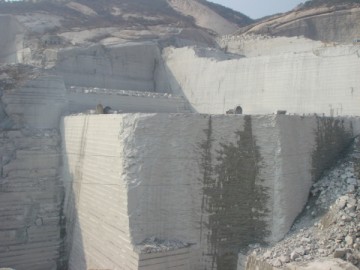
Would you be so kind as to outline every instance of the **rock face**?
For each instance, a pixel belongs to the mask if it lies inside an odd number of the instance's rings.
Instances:
[[[196,24],[201,27],[210,29],[220,35],[229,34],[234,33],[238,29],[238,25],[230,22],[225,18],[221,16],[205,5],[199,1],[189,0],[169,0],[168,3],[177,11],[183,14],[188,16],[192,16],[195,20]]]
[[[61,231],[62,199],[63,189],[59,177],[59,169],[61,162],[61,154],[58,149],[60,144],[58,130],[50,129],[35,130],[23,129],[0,132],[1,165],[0,196],[1,205],[0,216],[0,237],[1,241],[0,248],[0,265],[12,267],[19,270],[24,269],[52,269],[66,262],[61,262],[62,254],[62,238]]]
[[[320,194],[315,204],[321,206],[334,199],[333,182],[329,193],[323,180],[313,184],[360,132],[360,119],[355,117],[340,118],[311,116],[283,115],[287,112],[293,114],[360,115],[359,44],[345,45],[327,44],[302,38],[274,38],[252,35],[226,36],[215,41],[216,35],[234,32],[242,19],[238,14],[202,0],[109,0],[102,2],[96,0],[23,2],[4,2],[0,0],[0,11],[9,14],[0,16],[0,267],[12,267],[18,270],[153,269],[209,269],[234,270],[238,265],[245,268],[242,254],[238,260],[238,253],[263,243],[271,244],[284,237],[307,202],[309,191]],[[334,239],[317,243],[309,232],[303,230],[295,241],[296,245],[282,254],[279,247],[263,252],[261,261],[255,257],[253,266],[262,269],[299,266],[298,262],[308,263],[314,257],[332,253],[331,267],[337,267],[340,258],[355,264],[359,263],[358,218],[358,184],[353,170],[345,172],[336,206],[315,226]],[[346,37],[357,34],[358,8],[328,9],[301,10],[261,22],[246,29],[250,32],[295,35],[294,28],[312,38],[346,41]],[[242,108],[245,115],[213,115],[232,110],[241,112],[235,108]],[[311,217],[317,217],[319,208],[308,208]],[[335,27],[328,27],[333,23],[347,29],[344,34]],[[275,113],[280,115],[251,116],[247,114]],[[60,117],[71,113],[80,115],[64,117],[59,131]],[[341,228],[332,231],[336,222]],[[210,113],[205,115],[184,112]],[[350,25],[351,17],[357,22]]]
[[[120,89],[128,90],[147,91],[161,92],[167,89],[164,71],[158,47],[152,43],[129,43],[131,44],[112,46],[113,47],[95,46],[84,49],[82,48],[75,48],[69,49],[59,52],[55,70],[64,77],[65,83],[67,85],[83,86]]]
[[[67,110],[68,103],[67,105],[66,91],[63,80],[57,76],[41,76],[33,80],[31,80],[25,83],[22,87],[7,91],[3,95],[2,100],[6,106],[6,113],[11,116],[17,126],[21,126],[25,125],[34,128],[58,128],[59,124],[59,116],[64,114]]]
[[[229,109],[240,105],[245,113],[273,113],[279,110],[285,110],[289,113],[315,113],[329,115],[359,115],[360,86],[360,63],[358,55],[359,46],[350,46],[321,47],[298,53],[284,53],[254,57],[232,57],[212,49],[181,48],[177,49],[170,48],[164,51],[164,57],[169,75],[172,80],[172,90],[176,93],[183,94],[198,113],[224,113]]]
[[[83,112],[96,106],[99,95],[106,105],[112,105],[111,101],[115,104],[114,108],[124,111],[154,111],[167,112],[188,111],[185,101],[179,97],[173,97],[167,94],[114,90],[113,94],[109,89],[78,88],[72,87],[73,92],[66,90],[63,80],[58,76],[41,74],[39,70],[20,65],[1,66],[0,89],[1,98],[0,107],[0,199],[1,203],[0,212],[0,266],[13,267],[18,270],[27,269],[65,269],[68,262],[65,248],[66,238],[65,217],[63,211],[64,204],[63,189],[64,184],[61,180],[61,142],[58,131],[60,116],[68,113],[68,111]],[[105,134],[108,127],[104,126],[98,135]],[[168,254],[172,254],[172,250],[168,250]]]
[[[62,269],[66,264],[64,257],[63,241],[65,236],[63,228],[63,186],[60,179],[61,153],[61,143],[58,128],[60,117],[62,110],[66,104],[64,100],[65,92],[64,84],[58,81],[56,77],[50,76],[43,76],[26,83],[23,87],[12,89],[6,89],[7,84],[1,86],[3,95],[0,103],[0,107],[5,111],[6,117],[0,120],[0,208],[0,267],[12,267],[17,270],[26,269]],[[11,122],[11,125],[3,125],[4,121]]]
[[[23,58],[22,52],[23,46],[23,40],[25,31],[23,27],[15,18],[9,15],[4,15],[0,14],[0,63],[13,63],[22,62]]]
[[[348,43],[353,41],[353,39],[360,37],[360,25],[357,23],[360,19],[360,5],[348,5],[329,6],[320,6],[308,9],[295,10],[278,16],[272,17],[266,20],[240,30],[239,33],[245,33],[264,34],[272,36],[301,36],[301,35],[314,40],[331,41],[335,42]]]
[[[130,2],[123,0],[110,0],[101,4],[95,1],[80,0],[76,1],[45,1],[34,3],[23,2],[13,3],[0,3],[1,13],[15,15],[25,26],[29,30],[37,35],[49,32],[58,34],[64,32],[71,34],[90,35],[88,41],[97,41],[114,38],[118,44],[128,41],[145,40],[152,40],[178,33],[184,29],[197,30],[202,30],[206,33],[210,32],[215,35],[221,35],[225,33],[231,33],[237,30],[239,26],[247,25],[253,21],[239,12],[205,1],[191,0],[182,1],[164,0],[154,0],[150,2],[142,0],[134,0]],[[92,31],[96,35],[91,35]]]
[[[329,170],[312,186],[310,199],[302,214],[286,237],[271,248],[256,248],[253,253],[257,256],[251,255],[246,264],[246,269],[254,269],[258,266],[263,264],[275,268],[281,266],[285,269],[329,269],[357,269],[360,265],[360,251],[359,247],[360,239],[359,227],[360,183],[359,173],[360,155],[360,141],[358,137],[348,150],[346,155],[340,160]],[[244,262],[246,261],[242,255],[238,257]],[[245,269],[245,267],[238,267],[238,269]]]
[[[152,264],[166,265],[165,261],[176,263],[175,256],[181,256],[176,269],[203,269],[208,266],[217,269],[236,269],[237,250],[253,242],[269,242],[279,240],[287,231],[307,200],[307,195],[317,171],[330,165],[321,161],[323,156],[336,157],[339,150],[348,143],[354,132],[354,126],[359,125],[358,120],[344,119],[329,123],[330,119],[310,117],[305,118],[290,116],[213,116],[176,114],[170,115],[150,114],[108,116],[104,115],[66,117],[62,127],[64,146],[64,180],[66,187],[65,211],[68,218],[69,243],[70,269],[97,268],[106,268],[110,266],[121,268],[132,264],[131,269],[151,269]],[[329,135],[330,141],[317,141],[324,133]],[[323,143],[331,146],[325,153]],[[123,260],[130,256],[132,260]]]

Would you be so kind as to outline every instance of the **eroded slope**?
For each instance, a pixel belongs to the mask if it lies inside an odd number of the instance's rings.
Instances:
[[[243,28],[239,33],[252,33],[279,36],[298,36],[302,35],[315,40],[330,41],[349,43],[360,36],[360,4],[356,1],[326,1],[326,3],[319,1],[311,1],[309,4],[289,12],[266,19],[248,27]]]

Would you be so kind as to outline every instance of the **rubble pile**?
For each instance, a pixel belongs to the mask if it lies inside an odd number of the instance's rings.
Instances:
[[[332,260],[335,258],[341,259],[360,268],[360,191],[359,187],[360,183],[360,139],[356,138],[353,145],[345,157],[336,164],[333,169],[328,172],[317,182],[313,185],[310,196],[309,202],[301,215],[287,236],[281,241],[272,247],[266,248],[257,247],[252,250],[253,254],[275,267],[285,267],[288,263],[301,265],[305,262]]]
[[[163,240],[153,236],[144,240],[141,244],[137,245],[136,248],[140,253],[154,253],[167,251],[174,250],[182,248],[187,247],[190,245],[179,240],[173,239],[171,239]]]
[[[34,79],[38,77],[40,74],[40,69],[32,67],[27,65],[19,64],[0,64],[0,93],[5,90],[10,90],[15,88],[21,85],[26,81],[30,79]]]

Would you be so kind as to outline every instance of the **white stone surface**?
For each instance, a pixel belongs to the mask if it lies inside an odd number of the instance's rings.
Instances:
[[[25,30],[23,26],[12,16],[8,15],[0,15],[0,63],[15,63],[22,62],[22,60],[25,56],[23,55],[26,51],[23,50],[23,41]]]
[[[76,2],[70,2],[66,4],[66,6],[78,12],[84,14],[82,15],[92,16],[96,16],[98,15],[94,10],[87,6]]]
[[[97,45],[85,48],[69,48],[59,52],[57,59],[57,64],[55,68],[58,74],[63,76],[66,85],[84,86],[145,91],[164,92],[169,88],[159,49],[156,44],[150,43],[130,43],[111,46],[106,47],[101,45]]]
[[[0,131],[0,138],[0,237],[0,267],[12,267],[18,270],[46,270],[55,268],[62,254],[62,249],[60,232],[62,196],[63,192],[59,178],[59,168],[61,164],[61,159],[59,133],[55,130],[36,130],[28,129],[22,130]]]
[[[105,28],[97,28],[82,30],[66,32],[59,34],[60,37],[62,37],[68,41],[73,45],[77,45],[89,43],[90,40],[100,40],[106,37],[112,36],[119,31],[119,29],[115,27],[109,27]],[[123,43],[124,41],[123,39],[122,42],[117,42],[119,43]]]
[[[64,165],[65,171],[64,182],[67,193],[67,198],[65,202],[65,213],[73,213],[74,217],[69,215],[68,232],[73,232],[73,239],[69,246],[71,248],[70,252],[69,269],[105,268],[116,269],[126,268],[131,269],[137,269],[138,258],[133,249],[131,243],[127,204],[126,182],[121,181],[124,172],[123,142],[132,134],[126,133],[126,125],[122,125],[120,120],[124,116],[118,115],[100,115],[96,116],[68,117],[63,121],[65,129],[63,135],[65,160]],[[124,130],[125,134],[121,137],[120,130]]]
[[[339,46],[319,48],[315,51],[269,55],[228,60],[221,60],[215,57],[202,57],[198,54],[198,50],[193,48],[183,48],[179,49],[169,48],[164,53],[164,57],[168,70],[169,76],[172,80],[172,90],[176,93],[181,93],[187,98],[196,111],[203,113],[224,113],[238,105],[242,106],[244,113],[255,114],[273,113],[279,110],[285,110],[289,113],[307,114],[314,113],[329,115],[360,115],[360,87],[360,69],[359,46]]]
[[[59,76],[42,75],[35,79],[26,81],[21,87],[6,91],[3,96],[2,100],[6,106],[5,110],[8,115],[15,121],[18,126],[29,126],[33,128],[58,128],[60,118],[67,110],[68,103],[67,103],[65,86],[63,80]]]
[[[124,114],[120,115],[65,116],[62,128],[64,145],[64,181],[67,190],[66,213],[73,228],[72,248],[70,258],[70,269],[103,268],[121,269],[124,265],[124,257],[132,257],[126,262],[133,265],[134,270],[143,255],[136,255],[135,246],[152,237],[171,241],[177,240],[191,245],[183,259],[189,263],[189,269],[201,269],[213,263],[216,250],[222,252],[210,236],[216,232],[217,228],[212,219],[216,212],[216,198],[208,190],[215,187],[205,179],[204,154],[210,153],[212,171],[207,172],[221,184],[217,191],[222,193],[222,186],[228,183],[217,174],[219,166],[229,163],[231,171],[231,159],[223,159],[224,144],[230,148],[238,145],[240,135],[241,146],[234,153],[234,159],[249,152],[259,151],[259,155],[246,159],[247,164],[236,165],[258,172],[251,181],[265,188],[266,210],[254,207],[254,211],[261,210],[268,213],[255,221],[263,221],[269,233],[265,240],[278,241],[288,230],[305,203],[312,182],[317,135],[321,132],[331,132],[332,126],[326,125],[326,119],[294,116],[213,116],[190,114]],[[248,207],[232,216],[230,206],[248,203],[239,195],[230,200],[230,205],[224,204],[218,211],[226,210],[223,217],[230,225],[244,214],[243,219],[247,217]],[[329,144],[329,149],[342,148],[348,139],[338,137]],[[344,125],[341,130],[353,135],[349,122],[359,123],[359,119],[344,119]],[[240,173],[239,182],[232,188],[249,188]],[[250,232],[238,225],[239,233],[245,235]],[[225,233],[223,238],[228,240],[230,236]],[[318,169],[323,169],[324,165],[320,164]],[[336,156],[338,149],[331,153]],[[210,129],[212,135],[206,137]],[[206,147],[211,138],[211,144]]]
[[[224,49],[228,52],[240,54],[249,57],[253,57],[260,56],[281,54],[288,53],[299,53],[310,52],[316,49],[321,48],[327,46],[332,46],[332,44],[327,44],[320,41],[316,41],[302,37],[275,37],[256,35],[245,35],[228,35],[218,38],[218,43],[220,47]]]
[[[230,34],[234,32],[238,29],[237,25],[230,22],[216,13],[205,5],[198,1],[186,0],[169,0],[168,2],[171,6],[173,8],[177,11],[187,16],[192,16],[195,20],[196,24],[201,27],[210,29],[214,31],[219,35]]]

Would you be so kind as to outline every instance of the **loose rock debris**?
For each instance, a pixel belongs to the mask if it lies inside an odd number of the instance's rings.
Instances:
[[[336,258],[346,261],[359,268],[360,266],[360,187],[360,139],[357,138],[346,156],[341,160],[317,182],[313,184],[309,201],[303,213],[295,223],[287,236],[273,247],[265,248],[254,245],[252,253],[273,266],[282,268],[289,264],[317,261],[332,260]]]
[[[154,253],[168,251],[174,250],[182,248],[189,247],[190,245],[189,243],[185,243],[179,240],[173,239],[169,239],[163,240],[156,237],[152,237],[145,239],[143,242],[136,246],[136,250],[141,253]]]

